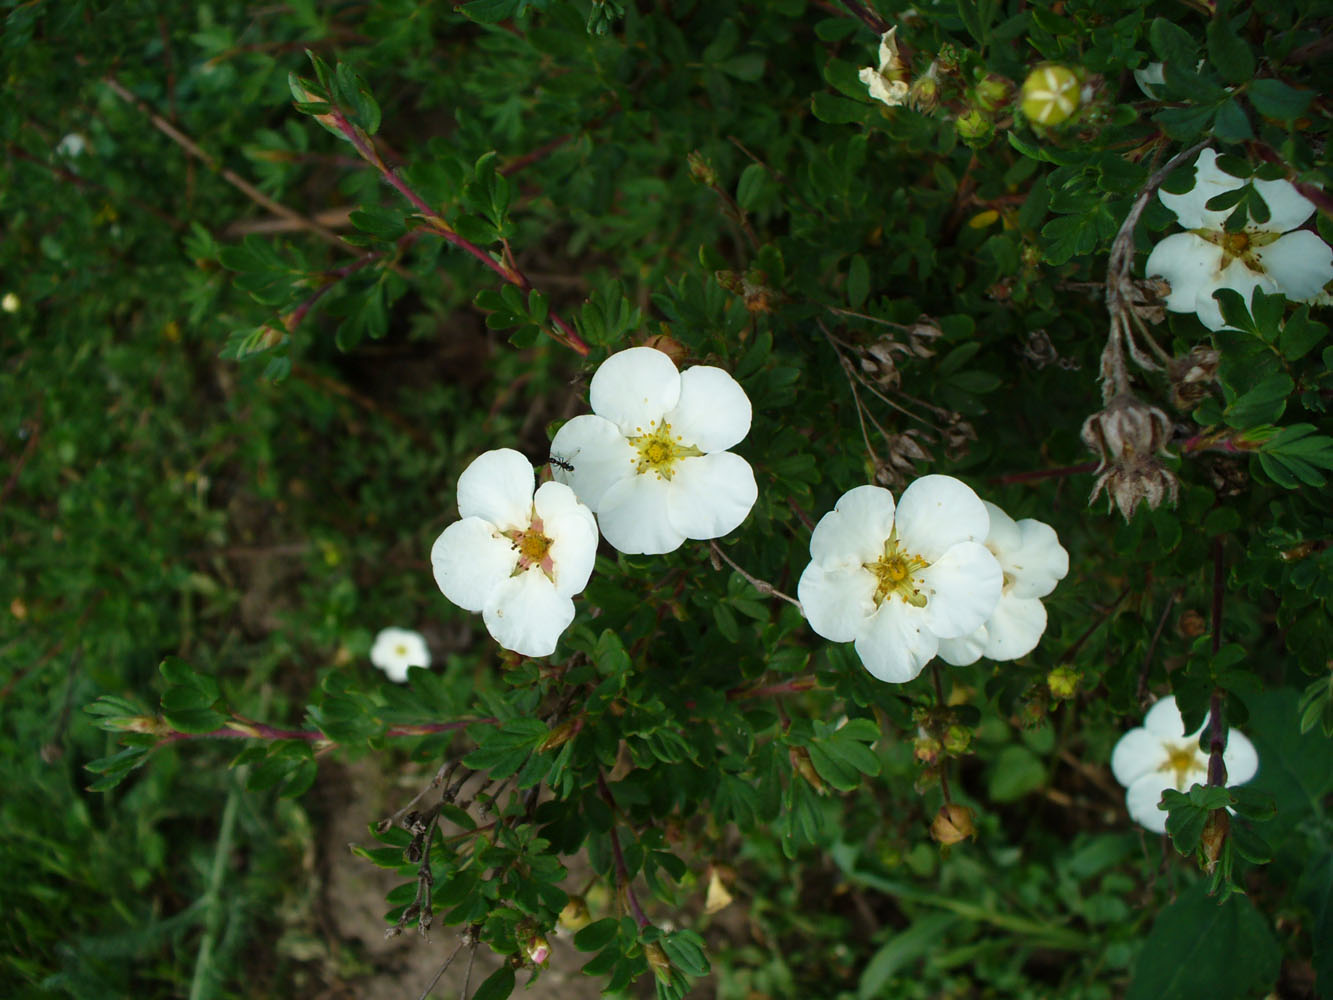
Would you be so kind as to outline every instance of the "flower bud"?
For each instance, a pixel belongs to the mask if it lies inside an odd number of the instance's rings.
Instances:
[[[968,751],[972,737],[972,730],[967,727],[958,725],[952,725],[945,731],[943,742],[943,749],[952,756],[960,756]]]
[[[1193,609],[1187,609],[1180,616],[1177,622],[1177,631],[1183,638],[1194,639],[1208,632],[1207,624],[1202,614]]]
[[[539,752],[545,752],[562,746],[576,736],[583,726],[583,720],[580,716],[562,721],[552,730],[539,748]]]
[[[1210,814],[1201,834],[1200,847],[1203,856],[1205,872],[1211,874],[1219,861],[1225,842],[1229,834],[1230,820],[1226,809],[1214,809]]]
[[[939,104],[939,82],[937,64],[933,62],[924,74],[917,78],[911,85],[908,91],[907,100],[910,107],[921,113],[929,113],[935,110]]]
[[[945,846],[950,846],[963,840],[976,837],[972,811],[966,807],[955,803],[949,803],[940,808],[931,826],[931,835],[939,843]]]
[[[813,767],[807,750],[803,747],[790,747],[789,752],[789,759],[794,769],[818,792],[822,794],[826,792],[826,786]]]
[[[917,760],[926,765],[934,764],[938,759],[943,749],[941,742],[930,735],[921,734],[914,742],[914,753]]]
[[[1029,74],[1023,85],[1020,97],[1020,106],[1024,115],[1030,120],[1041,125],[1056,125],[1066,122],[1080,107],[1080,79],[1076,71],[1058,64],[1047,63],[1038,66]]]
[[[1077,693],[1081,676],[1078,672],[1066,666],[1054,668],[1047,676],[1047,686],[1054,698],[1062,700],[1072,699]]]
[[[688,356],[688,350],[682,343],[670,335],[667,327],[663,324],[663,333],[655,334],[646,339],[642,346],[650,347],[660,351],[665,354],[679,367],[684,363]]]
[[[955,122],[956,131],[960,139],[966,144],[975,148],[983,146],[988,142],[993,131],[993,124],[990,117],[975,107],[959,115]]]
[[[550,952],[549,944],[545,936],[535,931],[525,931],[520,938],[520,943],[526,956],[534,965],[545,966],[549,960]]]
[[[687,163],[691,177],[696,181],[709,187],[716,187],[718,183],[718,178],[715,170],[703,154],[696,149],[687,155]]]
[[[975,99],[978,107],[988,112],[997,111],[1009,101],[1014,91],[1014,84],[1006,78],[994,73],[988,73],[977,85],[975,89]]]
[[[672,966],[663,948],[656,942],[650,942],[644,946],[645,957],[657,980],[662,983],[670,983],[672,976]]]
[[[15,313],[21,308],[21,302],[18,296],[12,292],[8,292],[0,300],[0,310],[6,313]]]
[[[578,896],[572,896],[559,915],[558,922],[561,927],[571,932],[576,932],[589,924],[591,920],[589,909],[584,899]]]

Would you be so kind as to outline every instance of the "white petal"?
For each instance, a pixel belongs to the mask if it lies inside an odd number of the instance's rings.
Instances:
[[[982,501],[989,517],[988,531],[985,541],[986,546],[995,554],[1003,566],[1008,552],[1016,551],[1021,545],[1022,536],[1017,524],[998,506],[988,501]]]
[[[939,638],[954,638],[970,634],[987,621],[995,610],[1001,594],[1003,578],[999,563],[988,549],[978,542],[967,541],[953,546],[944,555],[918,574],[916,578],[927,596],[927,603],[923,611],[928,628]]]
[[[1174,694],[1161,699],[1151,707],[1145,717],[1143,728],[1164,740],[1178,743],[1188,736],[1197,737],[1199,730],[1192,734],[1186,734],[1183,719],[1178,709]]]
[[[1058,536],[1052,527],[1034,519],[1022,519],[1016,526],[1019,536],[1018,546],[996,554],[1006,575],[1006,591],[1016,598],[1037,598],[1047,596],[1068,573],[1069,561],[1068,554],[1059,543]]]
[[[483,518],[502,530],[524,529],[530,523],[535,474],[532,466],[526,457],[512,449],[499,449],[483,453],[465,469],[458,481],[458,500],[460,516],[464,518],[475,517]]]
[[[1216,196],[1241,186],[1245,182],[1222,171],[1215,166],[1216,152],[1210,148],[1201,151],[1196,162],[1195,185],[1189,192],[1180,195],[1159,191],[1160,200],[1177,215],[1180,225],[1187,229],[1221,230],[1223,223],[1233,210],[1211,211],[1204,208],[1206,202]]]
[[[558,430],[551,443],[551,455],[561,459],[572,467],[572,471],[553,463],[552,475],[555,480],[571,487],[580,500],[596,514],[602,498],[611,485],[636,473],[637,454],[615,423],[599,416],[586,414],[572,418]]]
[[[743,458],[729,451],[680,460],[667,490],[668,518],[673,529],[689,539],[704,540],[722,536],[737,528],[747,517],[757,498],[757,486],[751,467]]]
[[[982,656],[987,640],[987,627],[983,625],[975,631],[962,637],[939,640],[938,656],[951,665],[962,666],[976,662]]]
[[[1227,773],[1227,782],[1229,786],[1242,784],[1252,779],[1258,771],[1259,761],[1257,751],[1251,740],[1242,733],[1234,729],[1229,729],[1227,744],[1223,753],[1223,760]]]
[[[435,541],[430,555],[436,583],[450,601],[467,611],[481,611],[492,591],[511,575],[518,562],[518,552],[509,540],[499,535],[494,525],[480,518],[469,517],[448,526]]]
[[[652,471],[645,474],[637,474],[615,483],[602,498],[598,521],[603,536],[615,549],[628,554],[662,554],[673,551],[683,543],[685,536],[672,525],[669,516],[669,496],[670,484]]]
[[[1142,727],[1129,730],[1123,735],[1113,749],[1111,760],[1112,773],[1118,783],[1128,788],[1145,775],[1157,773],[1168,761],[1169,755],[1161,736]],[[1162,778],[1162,787],[1166,787],[1166,779]]]
[[[579,502],[570,488],[554,481],[539,486],[534,498],[534,507],[542,522],[543,532],[552,542],[550,552],[555,578],[556,593],[570,598],[584,589],[593,568],[599,536],[595,520],[590,510]]]
[[[553,654],[560,635],[574,619],[573,600],[557,593],[553,584],[540,570],[535,567],[505,581],[495,589],[483,610],[483,619],[489,633],[504,648],[525,656],[538,657]]]
[[[884,555],[884,546],[894,529],[895,505],[892,493],[880,487],[867,485],[854,488],[840,496],[833,510],[823,516],[813,531],[810,543],[810,552],[813,560],[825,566],[872,563]]]
[[[927,475],[910,484],[899,499],[896,521],[899,542],[907,551],[933,563],[953,546],[965,541],[983,542],[988,533],[989,517],[983,503],[971,488],[959,480],[945,475]],[[971,632],[978,622],[963,631]]]
[[[627,438],[648,432],[651,426],[676,406],[680,396],[680,376],[675,366],[666,354],[653,348],[637,347],[613,354],[598,369],[590,382],[590,403],[595,413],[615,423]]]
[[[1158,809],[1157,805],[1165,789],[1172,787],[1163,774],[1157,773],[1150,773],[1144,775],[1128,787],[1126,803],[1130,818],[1152,832],[1160,834],[1166,832],[1167,811]]]
[[[989,659],[998,661],[1013,660],[1025,655],[1035,648],[1046,628],[1047,615],[1041,601],[1036,598],[1022,598],[1004,593],[987,623],[987,642],[985,654]]]
[[[855,642],[855,649],[867,670],[878,679],[890,683],[905,683],[915,678],[937,652],[938,639],[926,625],[924,611],[899,600],[885,601]]]
[[[395,683],[405,683],[410,666],[430,667],[431,659],[429,649],[423,637],[415,631],[393,627],[380,630],[369,653],[372,663],[383,671]]]
[[[834,642],[851,642],[865,629],[869,618],[875,613],[874,594],[877,582],[873,574],[858,566],[843,566],[826,569],[816,562],[811,562],[804,571],[798,583],[798,598],[811,628],[822,637]]]
[[[1170,291],[1165,300],[1166,308],[1173,312],[1194,312],[1201,297],[1210,300],[1223,266],[1224,256],[1221,248],[1192,233],[1178,233],[1161,240],[1151,252],[1145,264],[1144,273],[1147,277],[1161,277],[1169,283]]]
[[[1272,181],[1257,180],[1253,182],[1255,188],[1263,198],[1270,211],[1269,221],[1255,227],[1263,231],[1285,233],[1294,230],[1306,222],[1315,211],[1316,206],[1306,198],[1288,181],[1279,179]]]
[[[1161,98],[1165,82],[1163,62],[1150,62],[1142,68],[1133,71],[1134,78],[1140,89],[1146,97],[1156,100]]]
[[[742,441],[749,432],[752,416],[751,403],[739,383],[726,371],[712,366],[694,366],[680,375],[680,399],[664,419],[671,425],[673,435],[678,435],[686,445],[694,445],[706,453],[725,451]]]
[[[1300,231],[1287,234],[1269,245],[1254,249],[1253,254],[1280,291],[1288,298],[1297,301],[1309,300],[1322,292],[1324,285],[1333,280],[1333,250],[1312,231]]]

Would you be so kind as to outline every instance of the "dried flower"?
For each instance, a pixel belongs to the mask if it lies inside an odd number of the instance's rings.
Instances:
[[[931,835],[940,845],[951,846],[976,835],[972,811],[967,807],[954,803],[949,803],[941,807],[931,824]]]
[[[1085,421],[1081,434],[1085,444],[1099,455],[1098,476],[1089,499],[1090,504],[1105,490],[1128,521],[1139,504],[1146,501],[1150,509],[1155,509],[1167,498],[1173,506],[1178,500],[1179,482],[1156,458],[1157,453],[1164,453],[1171,434],[1171,424],[1163,410],[1145,404],[1131,393],[1122,393],[1113,399],[1108,406]]]
[[[882,35],[879,48],[879,68],[865,67],[860,70],[859,78],[867,87],[872,98],[880,101],[890,107],[897,107],[905,103],[909,92],[909,86],[906,81],[906,69],[900,57],[894,36],[897,30],[896,26]]]
[[[1220,357],[1219,352],[1211,347],[1197,346],[1182,357],[1172,359],[1166,367],[1171,384],[1173,405],[1178,409],[1184,411],[1192,410],[1208,395],[1210,386],[1216,379]]]

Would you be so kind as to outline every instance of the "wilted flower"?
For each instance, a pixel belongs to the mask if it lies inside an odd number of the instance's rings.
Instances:
[[[812,560],[801,576],[797,591],[807,619],[818,634],[835,642],[853,641],[858,655],[871,674],[885,682],[904,683],[916,677],[938,650],[940,639],[970,635],[992,615],[999,600],[1002,583],[1001,565],[982,543],[990,522],[984,504],[968,486],[948,476],[928,475],[909,485],[896,506],[889,490],[865,485],[846,492],[816,526],[810,544]]]
[[[902,106],[908,97],[909,86],[906,80],[906,68],[900,58],[895,39],[896,25],[882,36],[879,47],[879,68],[865,67],[860,70],[859,78],[868,88],[870,96],[892,107]]]
[[[436,581],[447,599],[468,611],[481,612],[488,632],[503,648],[528,656],[545,656],[554,652],[559,636],[574,618],[573,597],[584,589],[593,567],[598,540],[596,523],[589,509],[563,483],[547,482],[534,492],[535,476],[531,464],[518,451],[503,449],[483,453],[461,474],[458,485],[458,505],[462,520],[448,526],[433,545],[431,557]]]
[[[1131,818],[1156,834],[1166,832],[1167,811],[1157,808],[1163,792],[1170,788],[1184,793],[1195,784],[1207,784],[1209,756],[1202,747],[1199,738],[1209,724],[1208,718],[1200,729],[1187,735],[1174,695],[1160,700],[1148,711],[1142,727],[1130,730],[1121,737],[1112,752],[1111,767],[1116,780],[1127,788],[1126,803]],[[1223,755],[1229,785],[1241,785],[1253,778],[1258,769],[1258,756],[1253,744],[1243,733],[1231,728]]]
[[[666,353],[639,346],[612,355],[596,371],[589,386],[593,413],[575,417],[559,429],[552,442],[552,452],[563,456],[570,468],[555,468],[553,476],[570,487],[597,516],[603,537],[620,551],[633,554],[660,554],[676,550],[686,539],[707,540],[725,535],[743,523],[757,498],[757,486],[749,463],[727,450],[742,441],[751,427],[751,405],[743,389],[728,373],[716,367],[694,366],[681,374]]]
[[[1020,96],[1020,106],[1023,113],[1028,119],[1042,125],[1056,125],[1067,121],[1079,107],[1082,99],[1080,94],[1081,82],[1077,73],[1068,67],[1052,63],[1044,63],[1033,69],[1024,82]]]
[[[390,627],[378,632],[370,651],[370,658],[373,664],[380,669],[395,683],[406,683],[409,667],[429,668],[432,661],[428,646],[422,635],[412,630]]]
[[[993,660],[1012,660],[1027,654],[1036,646],[1046,628],[1047,615],[1040,598],[1048,596],[1068,571],[1068,553],[1062,548],[1053,527],[1031,518],[1016,522],[994,504],[983,501],[989,517],[989,530],[984,543],[998,560],[1003,573],[1001,595],[994,611],[984,624],[968,635],[940,641],[939,656],[952,665],[968,665],[983,656]]]
[[[1106,408],[1088,418],[1083,425],[1081,436],[1086,445],[1099,454],[1098,476],[1089,499],[1090,504],[1105,489],[1128,521],[1140,502],[1146,501],[1150,509],[1155,509],[1167,498],[1174,506],[1178,497],[1178,481],[1155,457],[1158,452],[1165,453],[1165,446],[1170,437],[1171,424],[1163,410],[1145,404],[1129,392],[1114,397]]]
[[[1145,275],[1163,277],[1171,287],[1165,305],[1170,312],[1194,312],[1211,331],[1226,326],[1213,292],[1223,288],[1234,289],[1248,302],[1255,287],[1297,301],[1313,300],[1333,278],[1333,250],[1314,232],[1299,229],[1315,211],[1315,206],[1286,181],[1244,180],[1227,174],[1216,166],[1217,152],[1205,148],[1197,159],[1194,188],[1182,195],[1159,191],[1160,200],[1177,215],[1178,221],[1188,232],[1173,234],[1156,245],[1145,264]],[[1216,196],[1236,189],[1252,183],[1268,207],[1269,217],[1262,223],[1251,217],[1240,232],[1225,232],[1223,225],[1232,209],[1210,210],[1205,204]]]
[[[941,845],[950,846],[969,838],[973,838],[976,834],[972,810],[956,803],[950,803],[941,807],[931,825],[931,836]]]
[[[1183,356],[1171,359],[1167,366],[1167,372],[1171,384],[1173,404],[1182,411],[1192,410],[1208,393],[1210,385],[1215,381],[1220,360],[1220,353],[1212,347],[1196,346]]]

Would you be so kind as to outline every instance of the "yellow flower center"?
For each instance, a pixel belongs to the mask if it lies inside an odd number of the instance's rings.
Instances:
[[[518,554],[517,564],[513,575],[517,575],[537,566],[549,579],[554,580],[554,565],[550,550],[554,541],[545,534],[542,522],[534,510],[532,519],[527,529],[517,529],[503,533],[511,542]]]
[[[395,655],[399,658],[406,658],[408,654],[408,649],[405,644],[400,643],[394,647]]]
[[[929,563],[920,556],[904,551],[896,540],[896,531],[885,542],[883,555],[873,563],[862,564],[875,576],[877,583],[874,598],[877,607],[894,594],[913,607],[925,607],[928,598],[921,592],[914,574],[928,567]]]
[[[1198,770],[1197,755],[1198,743],[1176,745],[1164,744],[1167,754],[1167,759],[1157,770],[1173,773],[1173,785],[1179,791],[1186,791],[1191,774]]]
[[[635,465],[637,473],[643,474],[651,470],[664,479],[671,480],[674,476],[676,463],[684,458],[700,456],[704,453],[695,446],[685,444],[679,435],[672,435],[670,423],[663,422],[659,427],[654,420],[646,433],[638,427],[639,434],[628,438],[628,442],[637,451],[637,458],[630,459]]]
[[[546,557],[551,545],[551,540],[541,532],[529,531],[522,535],[517,546],[521,560],[531,564],[539,563]]]

